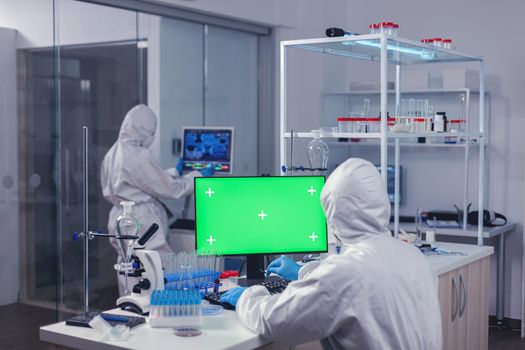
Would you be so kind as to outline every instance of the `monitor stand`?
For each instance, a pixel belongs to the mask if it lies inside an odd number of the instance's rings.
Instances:
[[[247,255],[246,263],[247,269],[247,278],[240,278],[238,281],[238,285],[241,286],[246,287],[270,280],[276,279],[276,276],[268,277],[265,276],[264,255],[259,254]]]

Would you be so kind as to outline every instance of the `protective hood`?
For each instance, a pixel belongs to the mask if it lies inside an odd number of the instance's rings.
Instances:
[[[120,130],[118,141],[122,143],[130,144],[134,146],[148,148],[153,142],[157,124],[157,119],[155,113],[148,107],[142,104],[141,104],[134,107],[126,114]]]
[[[380,235],[391,235],[388,227],[390,216],[390,205],[385,185],[376,167],[365,159],[351,158],[343,163],[329,176],[321,194],[321,201],[327,220],[329,231],[346,244],[356,243],[358,241]]]

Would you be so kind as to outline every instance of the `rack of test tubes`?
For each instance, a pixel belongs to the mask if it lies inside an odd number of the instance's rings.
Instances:
[[[403,132],[426,133],[433,131],[434,106],[429,105],[429,100],[403,99],[400,104],[399,109],[396,114],[395,119],[395,125],[391,127],[391,131],[396,132]]]
[[[154,290],[150,296],[150,310],[149,323],[151,327],[173,327],[176,335],[188,337],[200,335],[202,327],[202,316],[201,303],[203,298],[209,289],[218,292],[220,280],[221,257],[210,253],[181,252],[160,256],[164,272],[165,283],[164,290]]]
[[[448,119],[445,112],[434,112],[434,105],[430,105],[428,99],[401,99],[393,118],[387,112],[387,122],[388,130],[393,133],[411,133],[428,134],[432,133],[436,134],[441,133],[466,133],[466,98],[465,94],[460,94],[460,107],[458,119]],[[350,117],[337,117],[338,127],[332,132],[355,133],[377,133],[381,132],[381,115],[374,118],[370,118],[370,99],[363,99],[363,111],[349,113]],[[462,143],[466,142],[466,137],[446,136],[442,142],[447,143]],[[437,137],[433,137],[435,142],[441,139]]]
[[[164,269],[165,285],[165,290],[173,290],[196,289],[200,290],[203,297],[207,293],[209,289],[217,289],[220,285],[219,281],[221,262],[221,257],[211,253],[197,254],[194,252],[182,252],[180,253],[169,254],[161,257],[162,263]]]
[[[185,290],[157,290],[153,291],[150,297],[150,308],[149,323],[151,327],[174,327],[176,335],[185,336],[195,336],[200,334],[202,326],[201,305],[201,295],[198,289],[189,289]]]

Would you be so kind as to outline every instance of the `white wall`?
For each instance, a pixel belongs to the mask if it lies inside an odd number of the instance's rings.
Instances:
[[[219,15],[223,17],[235,19],[240,19],[251,22],[272,25],[280,25],[278,13],[279,8],[284,1],[274,0],[201,0],[197,1],[173,0],[146,0],[143,2],[162,3],[182,7],[205,13]],[[296,2],[294,0],[289,2]]]
[[[16,31],[0,27],[0,41],[2,45],[0,56],[0,162],[0,221],[2,226],[1,233],[2,244],[0,244],[0,276],[2,276],[2,289],[0,293],[0,306],[14,303],[18,300],[19,284],[19,248],[18,225],[18,168],[17,164],[18,150],[18,131],[16,97]]]
[[[62,0],[56,0],[56,13],[58,17],[56,36],[55,40],[62,45],[83,44],[137,39],[136,25],[137,17],[135,12],[95,5],[78,1]],[[53,43],[53,0],[0,0],[0,25],[18,30],[17,41],[17,48],[44,47],[51,47]],[[149,30],[149,16],[139,16],[139,36],[147,37]]]

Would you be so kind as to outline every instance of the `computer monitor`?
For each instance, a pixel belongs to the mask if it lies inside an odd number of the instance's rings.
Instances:
[[[390,203],[392,204],[394,203],[395,189],[395,167],[391,165],[390,165],[388,166],[387,167],[387,190]],[[402,189],[401,185],[402,183],[401,181],[402,177],[402,168],[400,165],[399,169],[400,173],[400,204],[402,201]],[[377,165],[376,166],[380,173],[381,171],[381,166]]]
[[[326,179],[322,176],[287,176],[283,177],[227,177],[195,178],[195,192],[196,248],[198,252],[213,252],[224,255],[248,255],[248,279],[262,279],[261,259],[267,254],[315,253],[327,251],[327,231],[325,215],[320,202],[320,194]]]
[[[183,168],[184,172],[202,169],[208,167],[211,163],[214,167],[216,173],[231,174],[233,163],[234,127],[183,127],[182,150]]]

